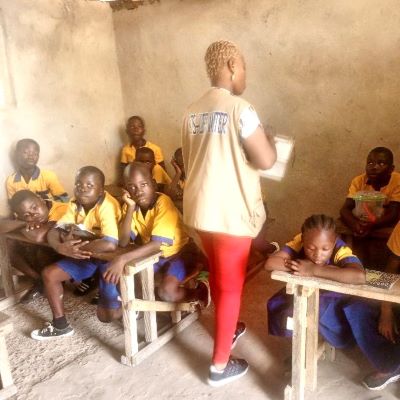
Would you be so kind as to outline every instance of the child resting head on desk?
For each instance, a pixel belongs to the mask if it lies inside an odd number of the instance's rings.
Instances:
[[[120,207],[118,201],[104,191],[105,176],[101,170],[93,166],[87,166],[80,169],[76,174],[74,191],[75,199],[71,200],[66,213],[49,232],[47,237],[49,245],[59,253],[67,257],[46,267],[42,273],[45,290],[53,315],[53,322],[45,324],[44,328],[31,331],[31,338],[38,340],[44,340],[73,335],[74,331],[67,321],[65,316],[63,298],[63,282],[72,279],[79,281],[93,276],[98,269],[100,273],[99,290],[100,296],[96,314],[101,322],[108,322],[120,318],[122,314],[116,286],[105,282],[100,274],[107,269],[107,262],[91,258],[95,253],[110,252],[116,250],[118,243],[118,225],[120,218]],[[59,230],[66,224],[78,224],[85,227],[86,231],[91,231],[97,233],[97,238],[91,241],[77,238],[73,228],[67,234]]]
[[[286,271],[300,276],[324,278],[344,283],[359,284],[365,284],[365,273],[361,263],[351,250],[337,235],[335,231],[335,223],[332,218],[324,215],[313,215],[306,219],[299,234],[279,251],[268,258],[265,263],[265,268],[270,271],[277,270]],[[326,341],[335,347],[341,348],[346,347],[354,342],[351,330],[343,309],[349,296],[323,290],[320,294],[319,321],[319,331]],[[267,304],[269,333],[273,335],[291,337],[293,332],[287,328],[287,317],[293,317],[293,296],[287,294],[284,288],[270,298]]]
[[[36,194],[29,190],[20,190],[14,194],[9,203],[12,212],[17,219],[6,218],[0,221],[0,233],[19,232],[28,240],[38,244],[47,242],[47,233],[65,213],[68,207],[67,203],[56,202],[49,200],[44,200]],[[21,298],[21,302],[26,303],[40,296],[43,291],[43,284],[40,275],[43,267],[60,258],[51,248],[45,247],[10,239],[7,243],[11,265],[28,277],[32,279],[34,283],[32,288]]]
[[[103,275],[106,282],[114,284],[118,283],[126,263],[133,259],[150,255],[160,250],[162,254],[158,263],[154,265],[154,272],[163,271],[162,282],[158,289],[158,294],[161,299],[166,301],[177,302],[185,300],[201,299],[205,304],[209,304],[208,283],[200,280],[197,288],[191,294],[187,289],[180,286],[182,282],[193,269],[196,261],[196,251],[184,230],[182,221],[178,211],[169,197],[161,193],[156,192],[156,183],[147,167],[141,163],[134,162],[125,167],[124,178],[126,191],[123,197],[126,204],[123,208],[123,216],[119,231],[120,247],[126,247],[131,240],[141,239],[141,245],[133,250],[114,258]]]

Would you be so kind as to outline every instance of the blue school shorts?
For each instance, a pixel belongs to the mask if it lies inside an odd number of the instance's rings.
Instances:
[[[99,306],[104,308],[117,309],[121,307],[121,302],[118,300],[119,292],[116,285],[104,281],[103,274],[106,270],[109,262],[95,259],[82,260],[70,258],[64,258],[56,263],[62,270],[71,276],[76,281],[80,281],[92,277],[98,270],[99,274]]]
[[[165,275],[170,275],[176,277],[180,282],[184,280],[187,275],[186,265],[186,261],[182,254],[178,253],[179,254],[166,258],[160,257],[158,262],[154,266],[154,272],[160,272]]]

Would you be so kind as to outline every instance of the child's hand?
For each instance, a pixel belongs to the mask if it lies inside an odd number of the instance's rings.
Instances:
[[[128,207],[133,208],[137,205],[136,204],[134,200],[131,197],[128,191],[124,190],[123,189],[123,193],[122,198],[125,203],[126,203]]]
[[[118,284],[119,281],[124,269],[125,263],[121,258],[117,257],[115,257],[110,263],[106,271],[104,272],[103,277],[104,279],[107,283]]]
[[[174,158],[171,161],[171,163],[175,170],[176,174],[180,176],[182,175],[182,171],[178,164],[177,163]]]
[[[80,249],[89,243],[89,241],[83,241],[80,239],[68,239],[63,242],[58,244],[55,250],[60,254],[73,258],[78,259],[89,259],[93,253]]]
[[[294,260],[289,259],[285,260],[285,266],[289,268],[292,272],[294,275],[301,276],[306,276],[310,277],[314,276],[314,271],[316,266],[317,265],[312,262],[307,260]]]
[[[355,236],[363,237],[364,236],[368,235],[373,225],[369,222],[356,219],[355,220],[353,224],[352,223],[351,229],[353,232]]]

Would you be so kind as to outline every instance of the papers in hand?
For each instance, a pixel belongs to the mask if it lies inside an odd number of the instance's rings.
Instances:
[[[282,136],[275,136],[275,141],[277,153],[277,161],[271,169],[259,171],[261,177],[267,178],[278,181],[281,181],[285,175],[287,165],[290,159],[291,155],[293,151],[294,143],[294,139],[288,137]]]

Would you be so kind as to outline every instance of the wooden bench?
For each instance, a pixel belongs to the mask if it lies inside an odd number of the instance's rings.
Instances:
[[[121,362],[126,365],[133,366],[139,363],[169,341],[198,318],[198,302],[192,302],[172,303],[155,300],[154,264],[158,262],[161,253],[157,252],[149,256],[133,260],[126,265],[120,283],[125,341],[125,353],[121,358]],[[1,270],[3,282],[9,284],[8,293],[15,303],[20,296],[15,295],[8,259],[5,259]],[[96,253],[92,257],[110,262],[116,256],[132,250],[134,245],[123,248],[119,248],[115,252],[105,253]],[[171,312],[172,325],[158,329],[156,316],[157,312]],[[144,314],[145,341],[139,343],[136,315],[141,310]],[[139,273],[143,299],[135,298],[135,277]],[[7,238],[32,243],[20,233],[7,234]],[[181,313],[185,312],[184,318]]]
[[[17,388],[13,383],[6,344],[5,335],[13,331],[13,326],[11,321],[9,317],[4,313],[0,312],[0,383],[0,399],[6,399],[12,396],[17,393]]]
[[[362,285],[347,284],[316,277],[300,277],[287,272],[279,271],[272,271],[271,278],[279,281],[286,282],[286,290],[288,294],[292,294],[294,298],[292,350],[292,384],[285,387],[284,400],[303,400],[307,398],[314,398],[317,385],[317,362],[319,357],[318,332],[319,289],[377,300],[400,303],[400,280],[390,289],[381,289],[366,284]]]

